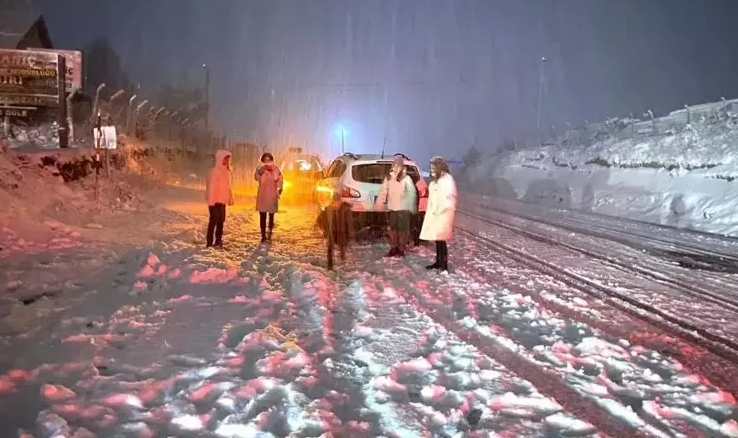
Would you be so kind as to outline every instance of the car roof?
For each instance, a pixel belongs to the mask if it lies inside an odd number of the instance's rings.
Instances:
[[[418,167],[416,163],[403,154],[399,154],[384,156],[377,154],[358,154],[346,153],[336,158],[350,164],[360,164],[385,163],[390,164],[394,161],[395,155],[402,155],[404,159],[404,163],[407,165],[411,165]]]

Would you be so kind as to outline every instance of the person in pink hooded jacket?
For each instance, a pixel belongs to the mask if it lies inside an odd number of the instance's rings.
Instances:
[[[209,211],[209,219],[206,240],[208,247],[222,248],[222,239],[225,219],[226,217],[226,205],[233,206],[234,200],[232,189],[231,152],[224,150],[218,150],[215,154],[215,166],[209,171],[206,183],[206,199],[208,203]]]

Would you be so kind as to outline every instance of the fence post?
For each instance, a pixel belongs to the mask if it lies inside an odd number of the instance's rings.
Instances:
[[[74,143],[74,127],[73,106],[72,101],[74,97],[79,90],[79,88],[73,88],[70,92],[66,99],[67,110],[66,114],[67,118],[68,132],[68,138],[69,142]]]
[[[121,89],[115,92],[110,98],[108,102],[109,109],[108,110],[108,114],[112,114],[113,110],[113,104],[116,99],[124,95],[125,91]],[[121,109],[114,117],[114,122],[117,126],[120,115],[124,109],[124,107],[121,107]]]
[[[652,110],[649,109],[644,115],[646,117],[650,117],[650,119],[652,123],[652,130],[655,132],[653,133],[657,133],[656,121],[653,114]]]
[[[91,117],[91,122],[94,121],[98,114],[99,104],[100,95],[102,90],[106,87],[106,83],[100,83],[97,88]]]
[[[95,164],[95,195],[96,207],[99,202],[99,194],[100,190],[99,183],[99,177],[101,161],[100,158],[100,149],[103,135],[101,130],[102,124],[101,117],[97,114],[93,113],[93,118],[97,117],[96,118],[93,127],[93,131],[97,130],[98,134],[97,142],[96,140],[95,145],[95,154],[94,158]]]
[[[687,125],[691,124],[691,112],[690,107],[686,104],[685,103],[684,107],[686,111],[687,120],[686,121]]]
[[[127,111],[126,126],[126,131],[129,136],[131,136],[131,124],[132,114],[133,110],[132,109],[133,102],[136,98],[137,96],[135,93],[129,100]]]

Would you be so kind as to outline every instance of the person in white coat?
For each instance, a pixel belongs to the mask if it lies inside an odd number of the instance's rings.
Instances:
[[[448,268],[448,254],[447,241],[452,238],[456,207],[457,193],[455,181],[450,173],[448,164],[444,158],[438,156],[431,159],[430,166],[431,181],[429,187],[428,205],[420,235],[421,240],[436,242],[436,261],[432,264],[425,267],[429,270],[436,269],[446,271]]]
[[[389,212],[389,230],[390,250],[386,257],[404,257],[410,235],[413,216],[417,211],[417,190],[411,178],[406,172],[404,158],[398,155],[394,160],[390,172],[385,178],[376,201],[376,209],[381,210],[382,204],[386,204]]]

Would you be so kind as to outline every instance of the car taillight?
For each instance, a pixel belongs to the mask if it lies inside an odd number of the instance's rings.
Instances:
[[[341,195],[342,198],[360,198],[361,194],[356,190],[348,187],[344,187],[342,190]]]

